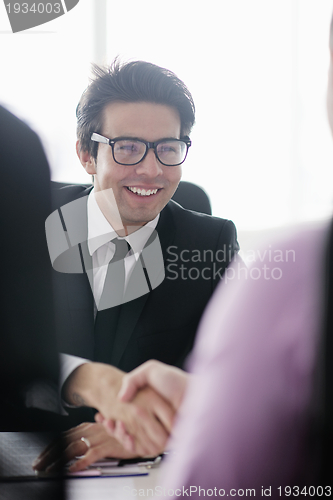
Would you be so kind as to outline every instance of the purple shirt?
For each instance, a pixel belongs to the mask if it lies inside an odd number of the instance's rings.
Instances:
[[[307,447],[313,407],[313,397],[320,330],[324,255],[328,224],[320,223],[294,229],[291,237],[284,237],[263,247],[249,270],[241,269],[236,262],[227,272],[226,278],[219,286],[204,314],[189,367],[194,376],[185,398],[170,446],[176,452],[167,462],[163,484],[169,499],[174,489],[175,497],[204,498],[204,493],[212,498],[224,496],[246,497],[255,495],[244,492],[254,488],[256,497],[262,497],[262,487],[271,489],[271,498],[280,498],[278,487],[289,486],[311,484],[311,464]]]

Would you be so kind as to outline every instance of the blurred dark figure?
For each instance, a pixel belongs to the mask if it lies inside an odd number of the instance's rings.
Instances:
[[[50,214],[49,170],[46,158],[38,136],[26,125],[6,110],[0,107],[0,165],[3,190],[0,198],[1,236],[0,257],[1,267],[1,299],[0,303],[2,324],[0,342],[0,390],[1,400],[0,427],[1,431],[34,430],[42,430],[40,426],[44,427],[44,414],[32,411],[31,407],[54,409],[57,402],[57,390],[58,362],[53,328],[52,293],[49,259],[45,236],[45,219]],[[53,401],[45,401],[43,396],[48,394],[49,383],[54,385]]]
[[[49,441],[50,433],[44,439],[38,434],[7,434],[3,431],[37,432],[50,430],[52,437],[58,431],[61,419],[58,413],[58,355],[55,341],[50,267],[45,235],[45,220],[51,211],[49,167],[38,136],[25,124],[5,109],[0,106],[0,166],[3,189],[0,199],[0,232],[1,292],[0,311],[1,321],[0,350],[0,476],[9,476],[12,469],[14,475],[20,475],[20,457],[30,459],[29,454],[19,451],[18,446],[24,446],[24,436],[29,437],[29,443],[34,442],[35,435],[40,446]],[[0,498],[23,498],[22,490],[25,498],[61,498],[61,486],[38,484],[8,484],[0,482]],[[11,447],[8,441],[11,435],[14,439]],[[15,463],[15,471],[9,466]],[[32,459],[37,455],[34,451]]]

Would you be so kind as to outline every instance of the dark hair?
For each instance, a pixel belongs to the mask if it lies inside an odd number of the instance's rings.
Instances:
[[[181,137],[189,135],[195,119],[195,108],[192,96],[185,85],[173,72],[148,62],[137,61],[121,64],[116,58],[109,69],[104,68],[94,65],[93,70],[95,77],[82,95],[76,111],[77,121],[77,135],[80,142],[81,150],[88,151],[96,160],[97,156],[98,143],[91,141],[92,132],[101,133],[103,124],[103,111],[110,102],[147,102],[167,105],[177,109],[181,120]]]

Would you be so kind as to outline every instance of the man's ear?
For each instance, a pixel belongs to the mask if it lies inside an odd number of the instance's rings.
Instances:
[[[88,174],[92,175],[96,174],[96,164],[95,160],[88,151],[85,151],[81,149],[81,145],[79,140],[77,140],[76,145],[76,151],[79,159],[81,163],[85,169]]]

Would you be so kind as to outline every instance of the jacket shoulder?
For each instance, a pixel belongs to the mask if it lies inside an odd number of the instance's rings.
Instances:
[[[52,208],[54,210],[76,199],[80,198],[89,194],[93,186],[86,184],[82,185],[76,184],[75,185],[60,183],[52,181],[51,184]]]
[[[216,233],[216,231],[220,232],[223,228],[227,229],[227,227],[236,231],[234,223],[230,220],[185,209],[180,205],[172,200],[171,199],[166,208],[169,210],[172,215],[176,225],[182,227],[182,231],[187,231],[191,232],[195,231],[207,233],[211,231]]]

